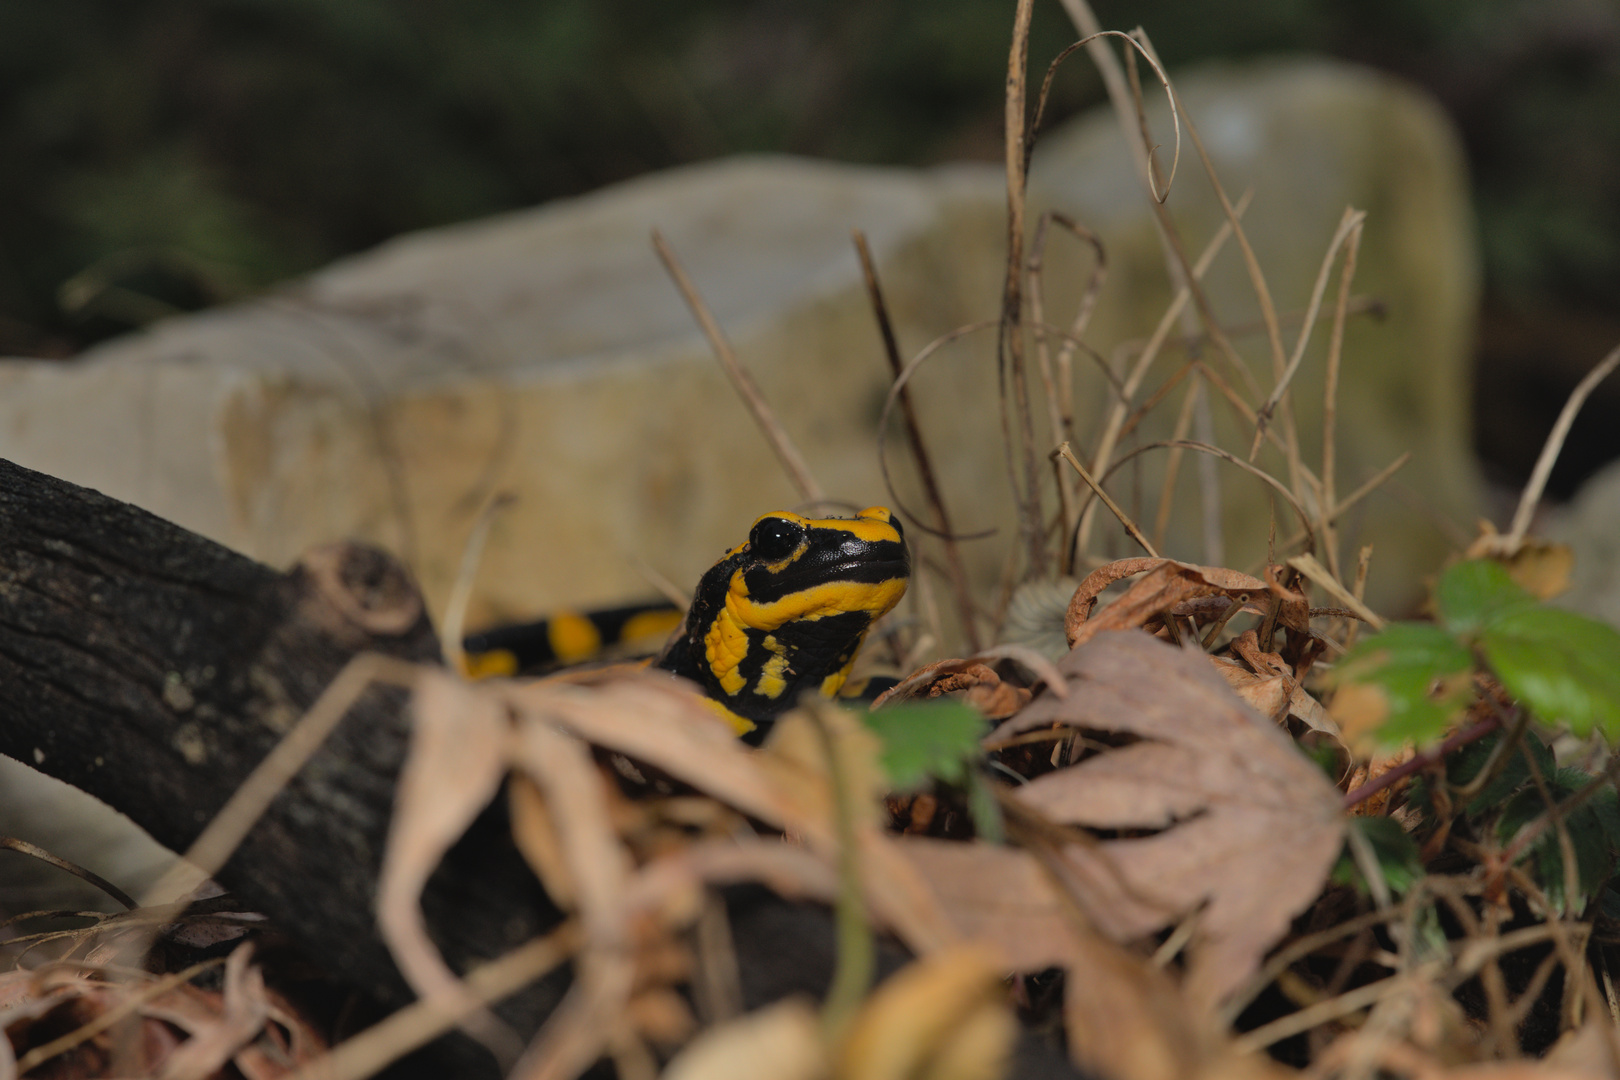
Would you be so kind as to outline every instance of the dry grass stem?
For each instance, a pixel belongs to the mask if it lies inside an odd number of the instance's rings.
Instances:
[[[888,467],[886,451],[887,433],[894,408],[902,391],[924,362],[932,357],[942,348],[972,333],[998,326],[996,321],[984,320],[959,327],[940,336],[926,346],[910,360],[892,383],[881,411],[877,431],[878,461],[888,495],[894,508],[916,524],[924,532],[937,536],[942,535],[927,523],[927,519],[908,508],[900,498],[896,490]],[[982,532],[956,535],[956,539],[966,540],[983,538],[994,534],[994,528]]]
[[[729,342],[676,255],[657,229],[651,233],[654,248],[706,336],[714,353],[778,458],[802,500],[809,502],[825,502],[826,496],[788,434],[750,375],[737,358]]]
[[[1108,469],[1132,401],[1192,295],[1190,286],[1184,285],[1173,298],[1124,382],[1122,398],[1111,410],[1096,449],[1091,457],[1093,470],[1100,475]],[[1232,233],[1231,225],[1223,224],[1209,241],[1191,272],[1192,279],[1201,279]],[[1089,498],[1081,505],[1078,547],[1082,552],[1089,547],[1090,519],[1086,511]],[[1246,209],[1252,192],[1246,192],[1240,203],[1239,213]]]
[[[393,1061],[439,1037],[457,1025],[471,1006],[485,1007],[527,986],[568,960],[579,947],[581,936],[578,922],[570,920],[549,933],[471,970],[463,981],[469,993],[468,1003],[454,1007],[438,1001],[417,1001],[335,1047],[330,1053],[289,1076],[286,1080],[358,1080],[372,1075]]]
[[[1287,393],[1292,380],[1302,363],[1337,255],[1353,234],[1360,234],[1367,213],[1347,207],[1325,254],[1314,283],[1299,336],[1294,350],[1270,394],[1258,411],[1260,429],[1269,424],[1271,416]],[[1257,455],[1263,435],[1257,431],[1250,454],[1250,461]],[[1341,283],[1341,296],[1348,296],[1348,280],[1346,276]]]
[[[1338,546],[1335,524],[1330,515],[1336,508],[1336,442],[1337,400],[1344,336],[1351,303],[1351,288],[1356,270],[1363,229],[1358,226],[1347,239],[1325,370],[1322,433],[1323,438],[1320,505],[1323,511],[1320,531],[1330,570],[1338,577],[1340,572]]]
[[[136,908],[136,902],[116,886],[92,872],[69,861],[58,857],[46,850],[28,842],[11,836],[0,836],[0,848],[12,850],[48,864],[83,880],[101,891],[127,909]]]
[[[944,550],[949,579],[955,597],[964,634],[971,648],[976,650],[980,645],[971,588],[947,509],[910,395],[904,386],[896,393],[920,480],[932,509]],[[869,298],[872,305],[892,377],[898,381],[903,369],[903,364],[874,260],[864,232],[855,229],[853,237]]]
[[[1522,494],[1508,533],[1502,540],[1503,550],[1508,553],[1516,552],[1524,540],[1552,469],[1576,416],[1595,387],[1620,365],[1620,346],[1617,346],[1581,380],[1566,402],[1549,435]]]
[[[1146,552],[1149,557],[1158,558],[1158,553],[1154,546],[1135,524],[1133,520],[1115,502],[1089,473],[1074,454],[1068,443],[1064,441],[1056,452],[1075,469],[1088,486],[1116,517],[1128,533]]]
[[[440,638],[441,652],[452,671],[465,671],[465,653],[463,645],[466,613],[476,579],[477,572],[490,530],[499,514],[517,500],[514,494],[502,493],[492,498],[481,510],[465,543],[456,578],[447,602]]]
[[[1364,604],[1351,590],[1346,588],[1323,564],[1310,554],[1301,554],[1287,560],[1288,564],[1324,590],[1376,630],[1382,630],[1386,625],[1385,621]]]
[[[1154,527],[1153,539],[1155,546],[1162,546],[1174,505],[1174,495],[1181,460],[1184,452],[1182,448],[1174,447],[1167,456]],[[1172,436],[1172,441],[1181,441],[1187,439],[1193,418],[1194,409],[1198,402],[1200,385],[1195,379],[1189,387],[1179,411]]]

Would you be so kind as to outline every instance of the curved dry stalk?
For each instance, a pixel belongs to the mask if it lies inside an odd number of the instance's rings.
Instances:
[[[1071,465],[1095,494],[1117,518],[1130,536],[1144,549],[1150,558],[1160,558],[1159,554],[1147,537],[1143,535],[1132,519],[1115,502],[1085,468],[1074,454],[1068,443],[1064,442],[1055,452]]]
[[[1303,554],[1287,559],[1288,564],[1327,592],[1363,621],[1372,626],[1375,631],[1382,631],[1387,623],[1369,608],[1338,580],[1331,571],[1310,554]]]
[[[1230,223],[1224,223],[1217,230],[1191,269],[1190,281],[1178,290],[1124,381],[1122,399],[1111,410],[1096,449],[1091,458],[1093,471],[1101,475],[1110,468],[1112,455],[1129,412],[1129,404],[1134,398],[1152,365],[1168,339],[1182,311],[1192,297],[1192,282],[1201,279],[1233,232]],[[1088,545],[1090,517],[1086,512],[1090,505],[1088,499],[1081,504],[1077,547],[1083,551]],[[1252,197],[1252,188],[1240,200],[1239,214],[1246,210]]]
[[[1346,322],[1350,313],[1351,287],[1357,266],[1362,229],[1357,227],[1348,238],[1331,333],[1324,377],[1322,435],[1323,442],[1321,474],[1322,495],[1319,503],[1323,513],[1320,529],[1329,567],[1336,575],[1340,572],[1337,536],[1329,514],[1336,506],[1336,443],[1337,395]]]
[[[6,848],[39,860],[79,878],[106,894],[127,909],[136,908],[136,902],[116,886],[92,872],[31,843],[11,836],[0,836],[0,848]]]
[[[1581,380],[1563,407],[1535,465],[1530,479],[1523,491],[1508,533],[1502,540],[1503,551],[1514,553],[1522,544],[1553,467],[1575,418],[1587,398],[1600,382],[1620,365],[1620,346],[1617,346]]]
[[[458,571],[450,593],[440,634],[440,646],[450,670],[465,673],[465,651],[463,645],[466,613],[489,532],[499,514],[516,501],[516,496],[507,491],[495,495],[481,510],[465,543]]]
[[[971,333],[998,326],[998,321],[984,320],[959,327],[940,336],[926,346],[910,360],[892,383],[880,415],[878,426],[878,459],[882,476],[892,506],[928,534],[941,537],[945,535],[928,525],[925,519],[904,505],[896,490],[886,461],[886,435],[893,409],[900,393],[923,363],[945,346]],[[980,539],[995,534],[994,528],[977,533],[955,534],[952,538],[962,540]]]
[[[1259,478],[1278,492],[1295,512],[1301,521],[1308,550],[1315,550],[1318,542],[1308,514],[1303,505],[1283,483],[1261,469],[1216,446],[1192,440],[1177,440],[1152,443],[1139,447],[1115,461],[1101,478],[1104,482],[1117,469],[1137,456],[1151,450],[1179,447],[1198,451],[1228,462]]]
[[[1341,248],[1354,236],[1359,237],[1366,218],[1366,212],[1347,207],[1324,256],[1310,296],[1300,334],[1294,350],[1273,389],[1257,412],[1259,421],[1249,460],[1253,461],[1258,452],[1271,416],[1285,395],[1292,380],[1302,363],[1335,260]],[[1341,302],[1348,294],[1348,276],[1341,279]],[[1346,276],[1353,268],[1353,262],[1347,257],[1345,270]]]
[[[932,507],[944,548],[949,580],[952,586],[964,632],[971,647],[977,649],[980,644],[970,586],[941,489],[938,483],[910,395],[903,387],[897,394],[912,452],[925,493]],[[892,377],[899,378],[903,365],[884,295],[877,274],[876,265],[864,232],[856,229],[853,236],[865,283],[878,325]]]
[[[809,502],[824,501],[826,495],[749,373],[741,364],[723,332],[673,250],[658,230],[654,229],[651,235],[654,248],[702,329],[725,372],[768,441],[802,500]]]

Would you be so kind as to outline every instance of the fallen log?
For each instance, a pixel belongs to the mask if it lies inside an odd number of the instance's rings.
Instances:
[[[385,553],[352,542],[319,549],[283,574],[135,507],[0,460],[0,751],[102,799],[173,850],[183,851],[271,748],[353,656],[369,650],[417,662],[439,662],[439,646],[422,599],[402,567]],[[403,692],[377,686],[356,703],[330,739],[276,800],[217,878],[247,903],[266,914],[320,966],[383,1004],[398,1005],[412,998],[376,932],[372,905],[397,776],[408,745]],[[448,959],[459,968],[500,954],[553,924],[559,916],[511,845],[497,809],[481,820],[439,869],[423,898],[430,928]],[[566,980],[562,975],[507,1004],[503,1012],[519,1029],[533,1031],[561,996]]]

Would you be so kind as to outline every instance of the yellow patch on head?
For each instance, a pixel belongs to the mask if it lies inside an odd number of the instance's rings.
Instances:
[[[878,582],[833,581],[794,592],[773,602],[763,603],[750,600],[740,572],[733,576],[732,587],[727,596],[726,611],[741,625],[772,632],[791,621],[813,620],[848,612],[868,612],[874,620],[893,608],[905,593],[908,583],[906,577],[899,576]]]
[[[596,626],[587,618],[581,615],[565,612],[553,616],[548,622],[547,634],[554,656],[563,664],[577,663],[594,655],[601,649],[601,635]]]

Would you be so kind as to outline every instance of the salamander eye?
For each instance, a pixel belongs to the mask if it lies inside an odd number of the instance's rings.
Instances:
[[[791,556],[798,547],[803,537],[803,528],[796,523],[783,518],[767,517],[756,523],[750,535],[750,549],[755,556],[767,562],[774,562]]]

